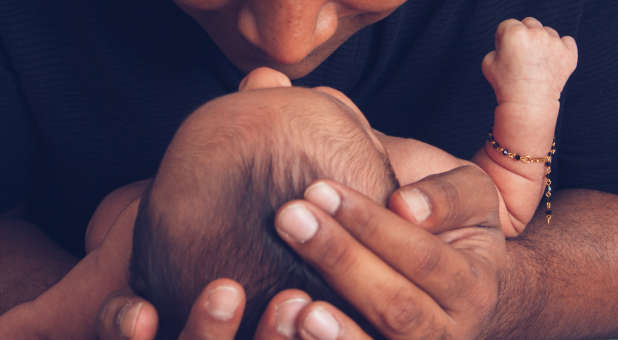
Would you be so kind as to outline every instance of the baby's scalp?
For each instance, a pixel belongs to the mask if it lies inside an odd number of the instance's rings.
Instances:
[[[218,277],[228,277],[237,280],[247,289],[248,305],[242,331],[249,335],[257,321],[256,317],[274,293],[286,288],[301,288],[316,297],[334,301],[346,309],[346,304],[333,293],[316,274],[280,241],[274,230],[273,221],[275,212],[284,202],[301,197],[306,187],[319,178],[329,178],[349,185],[383,203],[397,185],[386,155],[378,149],[361,123],[324,94],[305,89],[292,88],[251,91],[225,97],[206,105],[183,124],[167,152],[152,186],[144,198],[136,224],[131,271],[131,281],[134,289],[154,303],[161,312],[161,329],[170,335],[175,334],[183,324],[192,302],[205,284]]]

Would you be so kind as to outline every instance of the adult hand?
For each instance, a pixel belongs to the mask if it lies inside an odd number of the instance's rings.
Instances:
[[[241,320],[245,302],[244,290],[239,284],[231,280],[220,279],[210,283],[196,300],[186,324],[178,340],[226,339],[233,339]],[[127,339],[136,340],[153,340],[157,330],[158,318],[155,308],[147,301],[134,295],[129,291],[123,291],[108,299],[99,313],[97,333],[100,339],[105,340]]]
[[[99,206],[91,219],[86,237],[86,247],[89,252],[107,251],[101,258],[107,261],[112,253],[117,257],[113,259],[116,264],[113,271],[120,272],[124,278],[128,269],[133,230],[141,195],[148,185],[148,181],[142,181],[118,189],[106,197]],[[244,290],[235,281],[220,279],[210,283],[196,300],[184,329],[178,338],[184,340],[219,339],[233,339],[241,319],[245,301]],[[124,339],[141,340],[151,340],[155,338],[158,324],[158,315],[153,305],[144,299],[136,296],[128,287],[125,279],[123,289],[110,295],[102,304],[98,312],[96,329],[99,339],[106,340]],[[106,275],[111,275],[109,268]]]
[[[227,279],[219,279],[210,283],[196,300],[183,330],[177,340],[230,340],[234,338],[240,324],[245,304],[245,295],[242,287],[234,281]],[[97,333],[100,340],[153,340],[156,334],[158,319],[156,311],[150,303],[134,295],[129,291],[123,291],[108,299],[104,304],[99,316]],[[297,331],[297,320],[301,314],[306,314],[320,308],[326,308],[333,313],[338,313],[340,319],[345,320],[352,325],[352,321],[331,306],[320,302],[311,304],[311,298],[304,292],[292,289],[281,292],[272,299],[263,314],[254,337],[255,340],[280,340],[293,339]],[[362,339],[357,336],[348,339]],[[353,329],[360,331],[359,327]]]
[[[497,227],[497,193],[489,178],[478,168],[465,166],[440,175],[435,175],[399,190],[391,197],[390,206],[394,211],[416,223],[406,220],[355,191],[331,181],[322,180],[315,183],[306,190],[304,199],[290,202],[281,208],[277,215],[275,224],[280,235],[297,253],[319,270],[328,283],[361,312],[382,334],[391,339],[436,339],[440,338],[477,339],[481,331],[487,329],[496,305],[506,256],[504,236]],[[297,322],[301,337],[315,339],[317,334],[328,335],[325,339],[354,339],[367,337],[356,324],[330,305],[321,309],[323,319],[331,322],[314,323],[306,322],[312,313],[303,311]],[[482,223],[485,227],[455,227]],[[322,325],[317,329],[308,329],[316,325]]]

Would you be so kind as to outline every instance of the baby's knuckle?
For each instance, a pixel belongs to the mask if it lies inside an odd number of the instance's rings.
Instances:
[[[495,59],[495,52],[493,51],[485,55],[485,56],[482,61],[482,66],[483,68],[487,68],[491,66],[493,63]]]
[[[529,31],[529,30],[526,26],[520,25],[512,25],[507,28],[505,32],[505,38],[507,39],[514,40],[527,38]]]
[[[498,34],[505,33],[507,29],[515,24],[519,23],[519,21],[511,18],[512,19],[507,19],[501,22],[498,27],[497,32]]]

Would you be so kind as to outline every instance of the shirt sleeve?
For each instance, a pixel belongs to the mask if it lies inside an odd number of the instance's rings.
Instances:
[[[579,63],[578,68],[566,86],[561,121],[559,128],[558,151],[557,161],[559,165],[558,175],[561,188],[580,188],[593,189],[618,194],[618,19],[618,9],[613,0],[602,1],[592,0],[584,3],[580,25],[576,38],[579,50]]]
[[[31,189],[31,180],[33,155],[33,138],[31,121],[26,102],[20,92],[18,79],[11,67],[6,53],[0,45],[0,214],[16,207],[23,202],[26,202]]]

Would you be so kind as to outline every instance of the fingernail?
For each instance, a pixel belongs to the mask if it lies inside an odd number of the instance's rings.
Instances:
[[[123,337],[129,338],[133,337],[135,329],[136,322],[142,307],[144,303],[140,303],[136,304],[129,303],[122,307],[120,311],[117,316],[116,322],[118,326]]]
[[[328,312],[324,309],[318,308],[310,312],[310,313],[303,322],[303,330],[310,334],[313,338],[321,340],[336,340],[340,333],[340,326],[336,319]]]
[[[296,327],[295,325],[297,317],[300,312],[309,302],[308,300],[300,298],[294,298],[283,302],[276,307],[275,314],[276,329],[279,334],[291,339],[296,335]]]
[[[230,286],[219,286],[206,293],[207,297],[205,306],[207,311],[212,318],[222,321],[227,321],[233,318],[234,314],[240,303],[241,298],[237,288]]]
[[[294,204],[287,207],[280,213],[276,224],[279,231],[282,233],[287,235],[294,240],[300,243],[303,243],[309,240],[316,234],[318,227],[318,222],[311,212],[301,204]]]
[[[305,191],[304,197],[308,200],[315,204],[319,207],[328,212],[332,215],[337,211],[341,203],[341,199],[338,193],[329,185],[323,182],[319,182],[312,185]]]
[[[406,191],[400,191],[401,196],[406,203],[408,207],[410,212],[414,217],[418,223],[424,222],[431,214],[431,205],[429,199],[423,192],[416,188]]]

